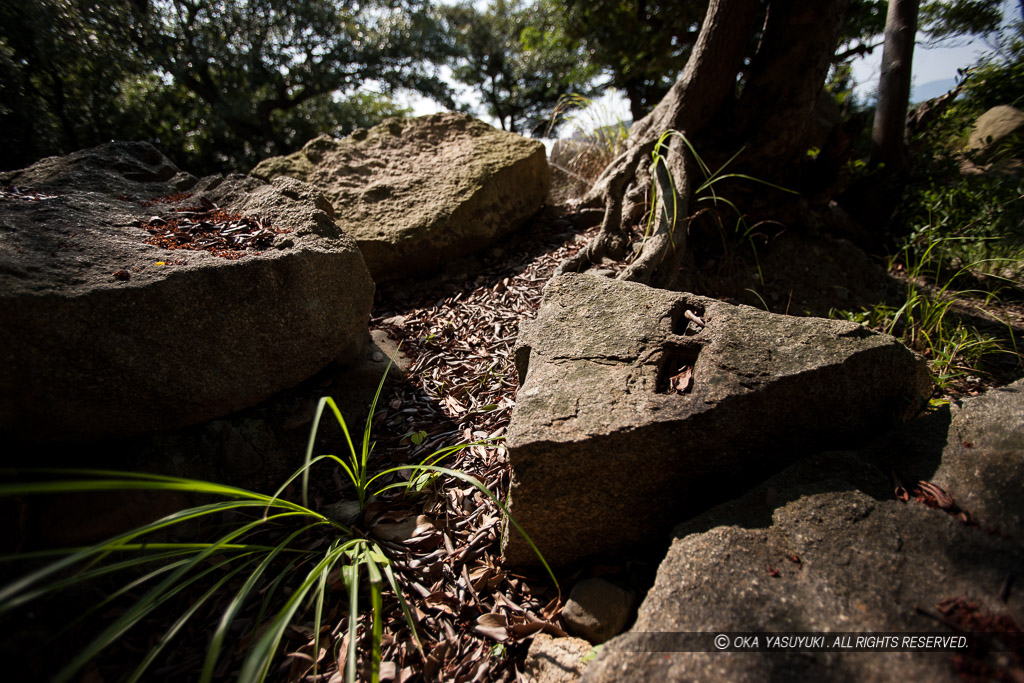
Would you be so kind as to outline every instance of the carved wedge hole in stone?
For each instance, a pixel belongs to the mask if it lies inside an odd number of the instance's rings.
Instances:
[[[701,347],[667,349],[661,359],[656,387],[656,392],[664,394],[689,394],[693,387],[695,379],[694,370]]]
[[[679,303],[672,312],[672,333],[681,336],[693,336],[702,330],[706,325],[703,307],[690,305],[683,303]]]
[[[525,383],[529,368],[530,359],[532,350],[530,346],[523,345],[516,349],[514,353],[514,362],[520,387]]]

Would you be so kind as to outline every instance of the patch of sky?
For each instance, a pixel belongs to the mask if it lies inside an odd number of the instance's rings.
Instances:
[[[994,49],[993,42],[982,39],[960,40],[937,45],[917,44],[913,59],[913,88],[910,101],[917,103],[943,94],[956,85],[958,70],[967,68]],[[564,125],[558,132],[558,138],[569,138],[580,129],[589,130],[621,121],[630,122],[629,105],[622,93],[609,89],[588,108],[576,113],[576,125]],[[881,45],[871,53],[853,61],[853,75],[856,96],[861,100],[872,104],[876,96],[882,52]],[[456,101],[467,107],[474,115],[492,125],[498,126],[497,122],[483,113],[479,96],[470,89],[452,82],[449,69],[442,67],[442,75],[456,90]],[[416,116],[445,111],[440,104],[420,96],[400,92],[398,99],[402,105],[410,107]],[[1004,23],[1020,19],[1020,0],[1004,0]],[[549,150],[554,141],[550,138],[541,138]],[[482,8],[486,6],[486,0],[477,0],[476,4]]]

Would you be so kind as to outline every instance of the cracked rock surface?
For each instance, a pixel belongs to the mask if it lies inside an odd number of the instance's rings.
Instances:
[[[609,642],[583,675],[583,681],[936,680],[1018,680],[1024,673],[1019,625],[1024,621],[1024,594],[1015,582],[1024,572],[1024,559],[1019,526],[1019,495],[996,507],[1005,497],[998,489],[981,494],[978,472],[1001,473],[1010,485],[1020,486],[1024,433],[1019,416],[1024,414],[1024,382],[1020,381],[949,409],[935,411],[857,451],[821,453],[799,462],[740,497],[679,525],[673,532],[673,541],[631,631]],[[803,648],[774,652],[718,652],[710,645],[715,633],[741,633],[770,633],[828,634],[826,644],[848,634],[971,636],[969,647],[939,652],[902,651],[890,652],[813,651]],[[894,495],[893,474],[908,484],[917,476],[940,482],[966,514],[928,505],[924,498],[901,500]],[[994,434],[963,452],[962,440],[966,429]],[[705,651],[685,651],[688,635],[703,634]]]
[[[547,286],[536,321],[523,325],[515,353],[521,382],[507,440],[513,471],[510,512],[531,536],[549,563],[560,564],[646,542],[663,542],[674,523],[733,496],[802,455],[829,445],[845,445],[915,414],[930,393],[931,383],[924,363],[891,336],[873,333],[852,322],[782,316],[697,296],[581,274],[567,274],[554,278]],[[532,549],[515,534],[505,534],[504,551],[508,564],[536,564]]]

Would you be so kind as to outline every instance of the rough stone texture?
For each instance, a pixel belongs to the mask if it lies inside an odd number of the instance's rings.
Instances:
[[[971,512],[981,525],[1024,540],[1024,420],[1024,381],[1019,381],[1009,386],[993,389],[983,396],[965,400],[953,418],[951,432],[938,469],[930,478],[932,482],[952,493],[960,505]]]
[[[316,138],[292,155],[264,160],[251,173],[265,179],[288,175],[319,186],[335,208],[337,222],[356,239],[375,282],[434,271],[448,261],[484,248],[515,229],[542,207],[550,189],[551,179],[543,145],[538,141],[503,132],[463,114],[438,114],[412,119],[391,119],[371,129],[358,131],[346,139]]]
[[[709,650],[713,634],[724,632],[934,633],[945,635],[958,633],[945,625],[940,603],[958,598],[976,604],[980,612],[1024,623],[1024,593],[1011,580],[1024,572],[1024,551],[1019,540],[993,533],[981,526],[968,526],[953,516],[913,501],[905,503],[894,498],[889,465],[880,468],[871,463],[887,446],[875,446],[858,453],[834,452],[805,459],[736,500],[719,506],[675,528],[674,540],[630,632],[610,641],[585,673],[584,681],[712,681],[815,680],[848,681],[961,680],[955,667],[972,664],[971,656],[955,662],[953,653],[678,652],[685,633],[703,633]],[[1018,680],[1024,672],[1010,654],[994,653],[984,662],[996,680]],[[961,469],[950,485],[961,485],[974,477]],[[959,456],[946,452],[941,465]],[[929,418],[926,426],[933,429],[938,422]]]
[[[536,321],[523,325],[515,354],[521,383],[507,441],[513,472],[510,510],[551,563],[564,564],[587,555],[663,539],[673,523],[726,498],[824,442],[841,443],[914,414],[930,393],[931,382],[924,364],[891,336],[876,334],[851,322],[782,316],[686,294],[653,289],[642,285],[569,273],[549,282]],[[505,560],[512,564],[536,563],[535,556],[517,534],[505,534]],[[683,394],[672,392],[669,379],[687,366],[692,368],[692,386]],[[687,310],[705,318],[703,328],[684,317]]]
[[[968,511],[982,528],[1024,541],[1024,438],[1024,379],[1010,385],[993,389],[981,396],[970,398],[916,421],[884,448],[887,458],[886,464],[894,468],[907,486],[918,480],[929,481],[949,493],[960,507]]]
[[[530,646],[524,665],[524,671],[530,683],[576,683],[587,665],[583,660],[592,650],[591,644],[585,640],[568,637],[555,638],[541,632],[535,636]]]
[[[65,157],[46,159],[27,169],[0,175],[0,183],[59,196],[37,202],[0,198],[0,432],[38,441],[90,440],[171,429],[208,420],[255,404],[310,377],[331,362],[356,359],[365,345],[373,286],[357,247],[328,216],[329,205],[314,187],[285,177],[269,184],[241,176],[209,179],[197,185],[183,176],[151,146],[140,143],[113,143]],[[142,203],[194,185],[185,205],[195,205],[202,197],[229,211],[266,218],[276,228],[290,230],[261,252],[230,261],[203,251],[168,250],[143,242],[150,235],[137,225],[175,205]],[[127,281],[114,276],[120,270],[130,275]]]
[[[1004,141],[1008,141],[1011,136],[1017,135],[1024,131],[1024,112],[1014,107],[1007,105],[999,105],[988,110],[978,118],[969,136],[968,149],[978,154],[979,158],[983,161],[989,160],[993,153]]]
[[[599,644],[622,632],[628,622],[633,605],[633,597],[631,593],[601,578],[594,577],[580,581],[573,586],[568,600],[562,611],[562,616],[571,632],[595,644]]]
[[[36,190],[48,190],[58,194],[73,189],[78,192],[94,192],[106,195],[129,192],[144,196],[160,196],[168,193],[168,184],[173,190],[182,191],[191,189],[198,180],[192,175],[181,171],[155,147],[145,142],[113,142],[62,156],[47,157],[24,169],[0,173],[0,186],[19,185]]]
[[[207,422],[167,432],[75,444],[27,442],[7,439],[0,460],[3,466],[23,466],[43,462],[52,467],[86,467],[173,475],[225,483],[270,494],[302,464],[318,400],[323,396],[333,396],[350,428],[360,433],[367,417],[367,412],[396,343],[374,333],[374,343],[368,344],[357,361],[343,366],[334,363],[297,386],[278,393],[255,406]],[[106,491],[98,494],[34,497],[28,506],[0,507],[0,546],[23,549],[82,546],[103,540],[198,501],[185,495]],[[321,446],[342,437],[335,421],[329,414],[320,421]],[[400,355],[390,367],[391,379],[398,379],[409,364]],[[69,510],[77,511],[69,521]]]

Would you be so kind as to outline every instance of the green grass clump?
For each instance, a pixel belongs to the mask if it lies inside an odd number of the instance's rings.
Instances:
[[[559,141],[568,148],[566,161],[552,161],[553,167],[566,175],[569,180],[564,192],[572,197],[579,197],[590,188],[608,164],[622,152],[630,129],[624,121],[612,115],[607,109],[587,98],[577,94],[569,94],[560,98],[552,114],[545,136],[549,137],[559,128],[568,124],[573,132],[572,138]]]
[[[911,188],[905,207],[898,218],[910,233],[905,240],[915,251],[927,253],[932,266],[943,260],[947,267],[967,267],[973,274],[997,277],[1000,286],[1011,284],[1024,289],[1024,179],[1000,172],[971,176],[959,176],[951,182],[932,182],[920,188]]]
[[[998,300],[998,291],[956,288],[955,284],[980,266],[976,261],[962,266],[950,274],[943,257],[952,238],[940,238],[931,242],[922,250],[917,250],[911,245],[906,246],[893,262],[894,269],[903,270],[904,288],[902,302],[898,305],[880,303],[859,312],[832,309],[831,316],[855,321],[898,337],[910,348],[920,353],[928,360],[937,384],[943,391],[951,388],[955,380],[984,374],[984,362],[989,355],[1009,353],[1020,356],[1012,325],[1006,323],[1008,342],[965,322],[962,314],[956,311],[957,304],[969,300],[980,300],[984,305]]]
[[[654,207],[658,206],[660,196],[662,208],[661,222],[672,236],[679,220],[678,197],[675,180],[669,170],[667,159],[672,139],[679,138],[690,153],[703,179],[694,189],[693,196],[696,204],[703,207],[693,212],[688,218],[694,218],[708,213],[716,222],[721,235],[723,251],[727,254],[748,248],[756,265],[760,283],[764,284],[755,238],[758,234],[756,230],[760,223],[752,225],[746,220],[746,216],[733,202],[716,191],[716,185],[725,181],[734,180],[748,181],[791,194],[798,194],[788,189],[746,174],[725,171],[744,152],[743,147],[726,160],[718,169],[713,171],[699,154],[689,139],[681,131],[669,130],[661,134],[652,151],[650,201],[651,210],[648,215],[642,240],[633,247],[639,253],[643,241],[653,234],[656,227]],[[735,217],[735,222],[731,229],[727,229],[718,208],[727,207]]]
[[[341,469],[352,483],[359,512],[371,501],[391,500],[385,494],[415,495],[438,476],[455,477],[474,486],[508,515],[506,508],[485,485],[469,474],[437,465],[444,459],[479,442],[450,446],[431,453],[417,464],[370,471],[371,422],[387,372],[374,397],[359,445],[354,443],[345,420],[331,397],[320,399],[303,464],[272,496],[230,486],[178,477],[95,470],[24,470],[6,474],[19,482],[0,484],[0,497],[128,490],[190,492],[213,500],[175,513],[92,546],[0,557],[3,563],[28,562],[36,566],[0,590],[0,617],[12,618],[13,611],[65,590],[120,576],[120,586],[87,612],[71,619],[67,628],[79,626],[124,598],[130,603],[53,677],[55,682],[70,681],[98,654],[161,608],[179,604],[182,597],[203,590],[173,621],[127,677],[128,682],[140,680],[160,654],[200,610],[225,604],[210,639],[198,681],[211,681],[220,660],[231,638],[240,640],[246,650],[237,680],[245,683],[266,680],[279,654],[288,627],[311,621],[315,653],[320,653],[326,603],[334,586],[343,586],[348,605],[347,653],[339,658],[340,637],[329,644],[337,660],[345,659],[344,680],[356,681],[362,595],[368,594],[370,623],[362,638],[368,642],[362,677],[375,683],[379,678],[385,590],[399,603],[417,648],[423,653],[414,618],[402,590],[403,577],[394,571],[387,547],[355,522],[335,519],[310,507],[308,497],[309,471],[313,464],[327,460]],[[346,456],[312,455],[321,417],[328,408],[343,431],[348,449]],[[217,531],[215,540],[194,542],[167,541],[170,532],[198,522]],[[285,499],[283,492],[300,479],[301,503]],[[507,518],[536,551],[536,547],[514,519]],[[318,660],[311,663],[314,680],[318,673]]]

